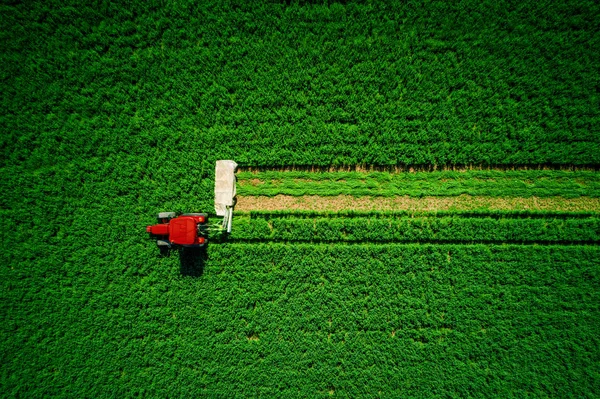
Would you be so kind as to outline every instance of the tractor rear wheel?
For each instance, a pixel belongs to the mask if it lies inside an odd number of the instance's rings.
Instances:
[[[176,217],[176,213],[174,212],[160,212],[157,218],[159,223],[165,223],[169,221],[171,219]]]

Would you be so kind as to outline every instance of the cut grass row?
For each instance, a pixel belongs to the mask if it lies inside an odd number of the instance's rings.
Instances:
[[[311,195],[303,196],[277,195],[272,197],[266,196],[238,196],[235,210],[239,212],[268,211],[307,211],[334,212],[399,211],[421,212],[442,211],[518,211],[529,212],[533,211],[542,212],[549,211],[572,212],[600,212],[600,197],[581,197],[575,198],[553,197],[530,197],[526,198],[514,197],[494,197],[462,195],[451,197],[439,197],[435,196],[415,197],[404,196],[390,197],[355,197],[350,195],[324,196]]]
[[[549,197],[560,196],[565,198],[588,197],[600,197],[600,174],[594,171],[532,170],[501,171],[495,170],[473,170],[463,172],[443,171],[404,173],[376,172],[330,172],[282,171],[238,172],[238,192],[240,196],[273,196],[281,194],[295,196],[315,195],[324,196],[350,195],[355,196],[380,196],[384,197],[405,196],[415,197],[432,196],[456,196],[463,195],[497,197]]]
[[[235,221],[235,228],[230,238],[234,241],[276,241],[299,242],[383,242],[496,243],[564,243],[595,244],[600,242],[600,219],[596,217],[574,218],[510,218],[443,216],[439,217],[409,216],[387,217],[309,218],[283,217],[277,218],[261,217],[255,213],[254,217],[238,217]]]
[[[501,210],[459,210],[437,211],[419,211],[405,210],[383,211],[379,210],[367,211],[340,211],[336,212],[324,211],[296,211],[292,210],[278,211],[257,210],[248,212],[238,212],[238,216],[244,216],[254,218],[263,218],[267,220],[277,218],[383,218],[416,217],[435,218],[448,217],[508,219],[530,218],[537,219],[561,219],[594,218],[599,216],[597,212],[573,212],[551,211],[525,210],[499,211]]]

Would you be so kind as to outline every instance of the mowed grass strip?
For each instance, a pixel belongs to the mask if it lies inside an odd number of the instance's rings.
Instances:
[[[565,198],[561,197],[494,197],[463,195],[449,197],[429,196],[417,198],[406,195],[393,197],[355,197],[351,195],[322,196],[314,195],[293,196],[289,195],[263,196],[250,196],[238,195],[236,207],[236,211],[246,212],[257,211],[322,211],[329,212],[352,211],[462,211],[485,210],[510,211],[548,211],[571,212],[600,212],[600,198],[592,197]]]
[[[567,244],[600,244],[600,217],[579,217],[569,218],[567,213],[557,217],[513,217],[503,218],[500,214],[493,217],[432,216],[364,217],[342,217],[338,218],[320,217],[309,218],[283,217],[273,217],[256,215],[236,218],[235,229],[229,239],[233,241],[275,241],[298,242],[398,243],[403,242],[426,243],[474,243]]]
[[[552,197],[559,196],[567,198],[588,197],[600,197],[600,172],[585,170],[568,171],[562,170],[468,170],[466,171],[442,171],[401,173],[381,172],[342,172],[277,171],[243,172],[238,173],[238,193],[242,196],[271,196],[282,195],[301,196],[308,195],[331,196],[345,195],[390,197],[401,196],[419,197],[426,196],[456,196],[463,195],[495,197]]]

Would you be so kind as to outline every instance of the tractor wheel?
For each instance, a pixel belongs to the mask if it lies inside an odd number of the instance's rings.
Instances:
[[[171,248],[171,244],[167,241],[163,240],[157,240],[156,242],[158,247],[161,248]]]
[[[157,218],[159,223],[163,223],[167,222],[171,219],[176,217],[176,213],[174,212],[160,212]]]

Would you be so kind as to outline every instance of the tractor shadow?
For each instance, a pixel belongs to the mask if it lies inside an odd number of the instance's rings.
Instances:
[[[182,248],[177,251],[179,255],[180,265],[180,272],[182,276],[197,277],[201,277],[204,271],[205,264],[208,259],[208,254],[205,246],[201,248]]]

